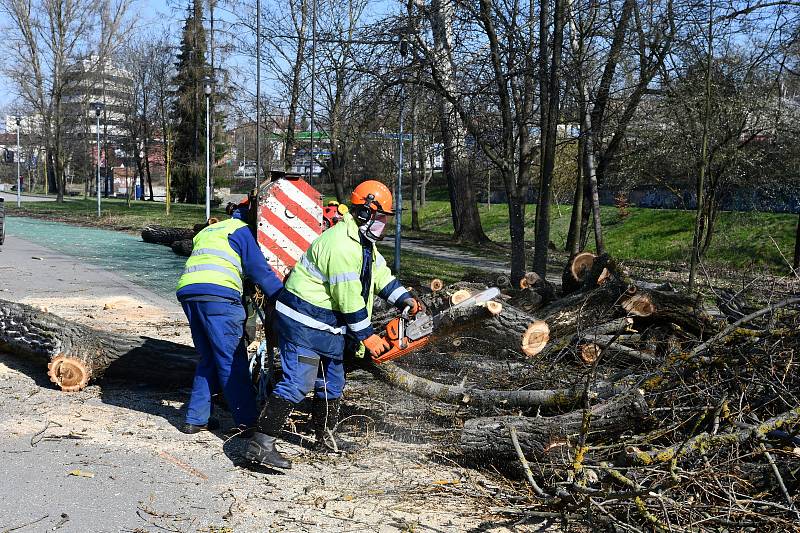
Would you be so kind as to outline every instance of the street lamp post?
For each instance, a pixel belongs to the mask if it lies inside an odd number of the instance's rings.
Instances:
[[[207,76],[204,80],[204,90],[206,101],[206,220],[208,221],[211,217],[210,209],[211,203],[211,190],[210,171],[211,167],[210,156],[210,100],[212,89],[212,79]]]
[[[105,104],[101,102],[94,102],[92,106],[95,112],[96,118],[97,148],[97,157],[96,180],[97,211],[97,216],[101,217],[101,204],[100,181],[100,147],[101,149],[100,140],[100,116]]]
[[[20,162],[21,157],[20,144],[20,128],[21,120],[19,116],[16,117],[17,149],[16,157],[17,159],[17,208],[21,207],[21,185]]]

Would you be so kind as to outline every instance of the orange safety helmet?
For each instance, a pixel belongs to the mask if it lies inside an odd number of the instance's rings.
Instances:
[[[390,215],[394,215],[392,210],[393,206],[393,197],[391,192],[387,186],[380,182],[375,180],[368,180],[359,184],[354,190],[351,196],[351,204],[354,206],[365,206],[371,210]]]

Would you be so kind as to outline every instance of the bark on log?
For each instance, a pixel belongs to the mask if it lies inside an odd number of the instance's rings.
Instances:
[[[629,314],[640,319],[644,326],[657,323],[674,323],[690,333],[700,336],[717,331],[720,325],[702,307],[697,299],[686,294],[648,289],[639,289],[623,268],[607,255],[601,255],[594,260],[591,270],[585,279],[582,290],[555,301],[538,311],[537,315],[549,325],[551,339],[558,340]],[[597,282],[604,270],[609,274],[600,286]]]
[[[153,381],[183,386],[191,383],[196,364],[196,353],[192,347],[146,337],[133,337],[99,331],[70,321],[27,305],[0,300],[0,350],[13,354],[37,358],[46,363],[50,380],[67,393],[82,390],[91,381],[105,374],[117,376],[136,381]]]
[[[515,390],[511,391],[479,389],[460,385],[449,385],[433,381],[413,374],[392,363],[385,363],[380,365],[369,364],[364,367],[378,379],[402,390],[421,397],[452,404],[463,404],[479,407],[528,408],[537,407],[570,407],[580,400],[583,390],[574,389],[532,390]]]
[[[171,250],[178,255],[188,257],[191,255],[193,248],[193,239],[187,239],[183,240],[176,241],[171,244]]]
[[[528,458],[543,459],[550,450],[558,450],[560,446],[574,444],[573,439],[580,433],[583,422],[583,410],[577,410],[566,414],[549,417],[526,417],[510,416],[475,418],[466,421],[461,436],[461,448],[468,456],[479,458],[514,458],[516,454],[508,430],[511,425],[515,428],[521,448]],[[627,430],[639,427],[648,414],[648,406],[641,392],[636,390],[617,396],[592,408],[587,442],[604,441]]]
[[[188,228],[171,227],[155,225],[149,225],[141,230],[141,236],[143,241],[149,243],[161,244],[169,246],[174,242],[193,238],[195,234],[195,230]]]

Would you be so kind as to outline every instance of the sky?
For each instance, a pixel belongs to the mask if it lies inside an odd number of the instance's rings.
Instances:
[[[134,18],[134,33],[160,35],[167,34],[177,41],[180,35],[190,0],[133,0],[132,5],[127,13]],[[16,98],[13,87],[5,77],[0,72],[0,122],[6,113],[13,113],[12,107]],[[373,18],[392,9],[397,6],[397,0],[373,0],[365,15],[367,19]],[[229,57],[226,62],[231,72],[253,72],[252,58],[246,57]],[[262,67],[262,94],[265,98],[270,96],[270,82],[267,78],[268,74]],[[216,19],[223,21],[234,17],[221,6],[215,12]],[[254,92],[255,81],[248,78],[242,82]],[[262,0],[262,5],[265,10],[274,0]],[[255,0],[248,0],[248,4],[255,10]],[[218,27],[225,25],[221,23]]]

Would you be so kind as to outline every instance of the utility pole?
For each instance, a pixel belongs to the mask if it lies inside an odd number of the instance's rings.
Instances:
[[[204,89],[206,104],[206,203],[206,219],[207,223],[211,216],[210,210],[211,200],[211,188],[210,173],[211,169],[210,148],[210,98],[212,90],[212,79],[207,76],[204,80]]]
[[[316,16],[316,8],[317,4],[316,0],[312,0],[312,53],[311,84],[311,98],[310,121],[310,161],[309,178],[311,185],[315,184],[312,178],[314,171],[314,139],[315,105],[315,101],[316,47],[317,21]]]
[[[165,136],[165,188],[166,186],[165,195],[166,216],[170,216],[170,209],[171,195],[170,190],[171,182],[171,159],[172,153],[170,145],[172,141],[170,132],[167,132]]]

